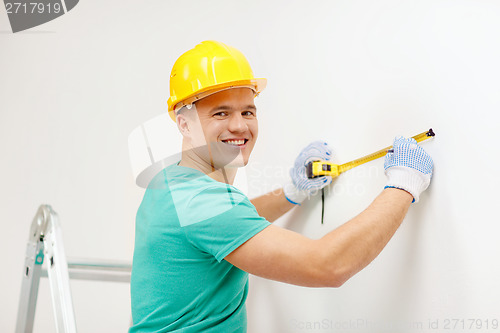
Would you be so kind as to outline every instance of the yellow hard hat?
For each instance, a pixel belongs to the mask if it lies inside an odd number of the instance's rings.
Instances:
[[[186,52],[179,57],[172,68],[170,79],[170,96],[167,103],[170,117],[175,121],[175,111],[185,105],[189,105],[202,98],[222,90],[238,87],[247,87],[252,88],[257,95],[266,87],[267,80],[263,78],[254,78],[250,65],[244,55],[238,50],[221,42],[213,41],[204,41],[197,45],[192,49]]]

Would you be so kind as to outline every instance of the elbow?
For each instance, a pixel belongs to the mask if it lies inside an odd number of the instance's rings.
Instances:
[[[338,262],[333,262],[324,261],[319,264],[317,271],[316,269],[317,275],[318,287],[337,288],[341,287],[346,282],[353,276],[352,271],[348,265],[343,265]]]
[[[344,285],[344,283],[348,281],[350,277],[348,274],[343,273],[339,271],[334,270],[329,273],[327,277],[325,277],[323,282],[325,285],[325,287],[334,288],[339,288]]]
[[[333,255],[326,253],[319,257],[320,261],[321,280],[324,287],[337,288],[342,286],[354,275],[359,271],[358,267],[356,265],[356,261],[352,260],[352,258],[347,258],[341,254],[337,253]]]
[[[317,245],[307,258],[314,258],[313,260],[309,259],[310,268],[309,272],[312,273],[312,280],[314,281],[313,285],[317,287],[332,288],[338,288],[342,286],[354,275],[359,271],[358,262],[338,251],[326,251],[321,247],[321,243],[316,242]]]

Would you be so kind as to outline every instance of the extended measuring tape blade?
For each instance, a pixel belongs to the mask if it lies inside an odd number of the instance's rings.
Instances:
[[[363,164],[379,158],[385,156],[389,150],[390,150],[394,147],[390,146],[383,149],[377,151],[371,154],[365,156],[343,164],[339,165],[326,161],[314,161],[309,163],[306,167],[306,173],[309,178],[313,178],[321,176],[330,176],[335,177],[344,172]],[[435,136],[432,128],[427,131],[421,133],[412,137],[418,143]]]

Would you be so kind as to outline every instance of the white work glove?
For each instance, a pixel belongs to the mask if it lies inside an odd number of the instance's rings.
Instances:
[[[420,194],[429,186],[433,171],[433,161],[430,155],[421,148],[413,138],[407,139],[400,137],[395,137],[393,147],[393,151],[386,154],[384,165],[385,173],[388,177],[388,181],[385,188],[397,188],[402,189],[410,193],[414,198],[413,202],[418,202]]]
[[[316,193],[321,189],[331,183],[333,177],[329,176],[325,176],[309,179],[306,174],[306,166],[309,162],[317,160],[330,160],[331,158],[332,152],[327,143],[322,141],[314,141],[302,150],[296,159],[293,167],[290,171],[291,180],[284,186],[284,192],[285,196],[291,203],[300,205],[305,199]]]

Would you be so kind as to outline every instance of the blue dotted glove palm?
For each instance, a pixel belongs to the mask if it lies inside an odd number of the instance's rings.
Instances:
[[[402,137],[395,137],[393,145],[393,152],[390,152],[386,155],[384,165],[385,173],[388,178],[388,182],[385,188],[392,187],[402,189],[410,193],[414,198],[413,202],[418,202],[420,194],[429,186],[433,171],[433,161],[430,155],[424,149],[420,147],[414,139],[406,139]]]
[[[302,150],[296,159],[293,167],[290,172],[291,181],[284,186],[284,192],[287,199],[294,204],[299,204],[307,198],[316,193],[321,189],[331,183],[332,179],[330,176],[320,177],[312,179],[309,179],[306,174],[306,165],[310,162],[316,160],[331,160],[332,152],[327,143],[322,141],[314,141]]]

